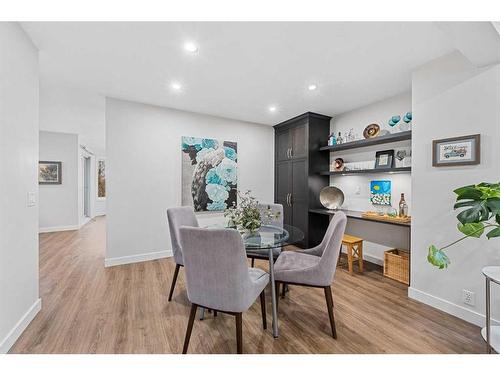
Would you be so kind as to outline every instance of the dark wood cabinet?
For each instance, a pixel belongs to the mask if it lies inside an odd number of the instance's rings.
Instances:
[[[326,143],[329,133],[331,117],[310,112],[301,115],[274,126],[275,130],[275,202],[282,204],[284,208],[284,223],[300,228],[304,232],[305,238],[299,245],[303,247],[314,246],[320,242],[328,224],[328,218],[321,217],[322,215],[309,215],[309,208],[321,208],[319,201],[319,193],[322,188],[329,185],[329,176],[319,175],[320,171],[328,170],[329,164],[329,156],[319,152],[319,148]]]

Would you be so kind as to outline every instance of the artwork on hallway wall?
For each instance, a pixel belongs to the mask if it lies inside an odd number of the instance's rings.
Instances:
[[[372,204],[381,205],[391,205],[391,181],[387,180],[375,180],[370,182],[370,190],[371,194],[370,196],[370,200]]]
[[[432,158],[434,167],[451,166],[476,165],[480,163],[480,134],[450,138],[435,140],[433,140],[433,151]]]
[[[105,172],[105,160],[103,159],[98,159],[97,164],[97,195],[98,199],[103,199],[106,197]]]
[[[188,205],[193,206],[196,212],[211,211],[222,211],[231,206],[236,205],[237,201],[237,142],[225,141],[207,138],[201,138],[182,136],[182,205]]]
[[[39,184],[51,185],[58,184],[62,184],[62,162],[56,161],[39,161]]]

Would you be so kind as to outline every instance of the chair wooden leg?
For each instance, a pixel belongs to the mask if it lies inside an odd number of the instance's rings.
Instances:
[[[192,304],[189,319],[184,341],[183,352],[181,353],[186,354],[187,352],[189,343],[192,330],[194,322],[196,316],[197,306],[196,304]]]
[[[266,308],[265,301],[265,289],[261,292],[260,297],[261,312],[262,316],[263,328],[265,331],[267,328]]]
[[[242,334],[242,313],[236,313],[235,318],[236,316],[236,328],[237,348],[237,353],[242,355],[243,351]]]
[[[361,241],[358,245],[358,264],[359,272],[362,273],[363,273],[363,244]]]
[[[251,267],[253,268],[255,264],[255,258],[252,258],[251,261]]]
[[[286,290],[288,286],[286,283],[283,283],[282,286],[281,298],[285,298],[286,294]]]
[[[352,275],[353,273],[353,249],[352,244],[348,244],[347,247],[348,268],[350,274]]]
[[[178,264],[176,264],[176,265],[173,277],[169,294],[168,301],[171,301],[176,282],[178,276],[179,270],[181,266]]]
[[[324,290],[326,301],[330,322],[332,333],[333,338],[335,339],[337,338],[336,331],[334,316],[333,307],[333,300],[332,295],[331,288],[332,287],[328,286],[324,288]]]

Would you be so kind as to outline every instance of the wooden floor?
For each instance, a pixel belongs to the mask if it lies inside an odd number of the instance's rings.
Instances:
[[[11,349],[10,353],[180,353],[189,313],[189,306],[184,285],[184,271],[181,270],[173,301],[167,303],[167,295],[174,266],[173,259],[168,259],[104,268],[105,230],[105,218],[99,217],[80,230],[40,235],[40,292],[42,299],[42,310]],[[334,340],[331,336],[323,290],[293,286],[285,299],[279,300],[280,338],[272,338],[270,324],[265,332],[262,328],[259,301],[243,316],[244,353],[483,353],[484,345],[477,327],[408,298],[406,287],[382,276],[379,267],[369,267],[364,275],[351,276],[343,270],[338,269],[332,286],[334,297],[338,339]],[[203,321],[196,320],[188,353],[234,353],[236,349],[234,317],[220,314],[216,318],[209,316]],[[268,322],[271,321],[270,295],[267,294]],[[265,262],[258,261],[259,266],[265,267]]]

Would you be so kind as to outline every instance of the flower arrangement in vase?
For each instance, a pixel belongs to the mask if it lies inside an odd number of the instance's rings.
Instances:
[[[269,206],[264,212],[259,207],[259,203],[256,198],[251,195],[251,191],[247,189],[244,193],[238,192],[239,205],[233,203],[232,207],[228,208],[224,212],[224,216],[229,218],[228,227],[236,228],[241,233],[252,234],[259,230],[264,220],[271,220],[279,217],[279,212],[273,212]],[[263,213],[264,217],[260,217]]]

